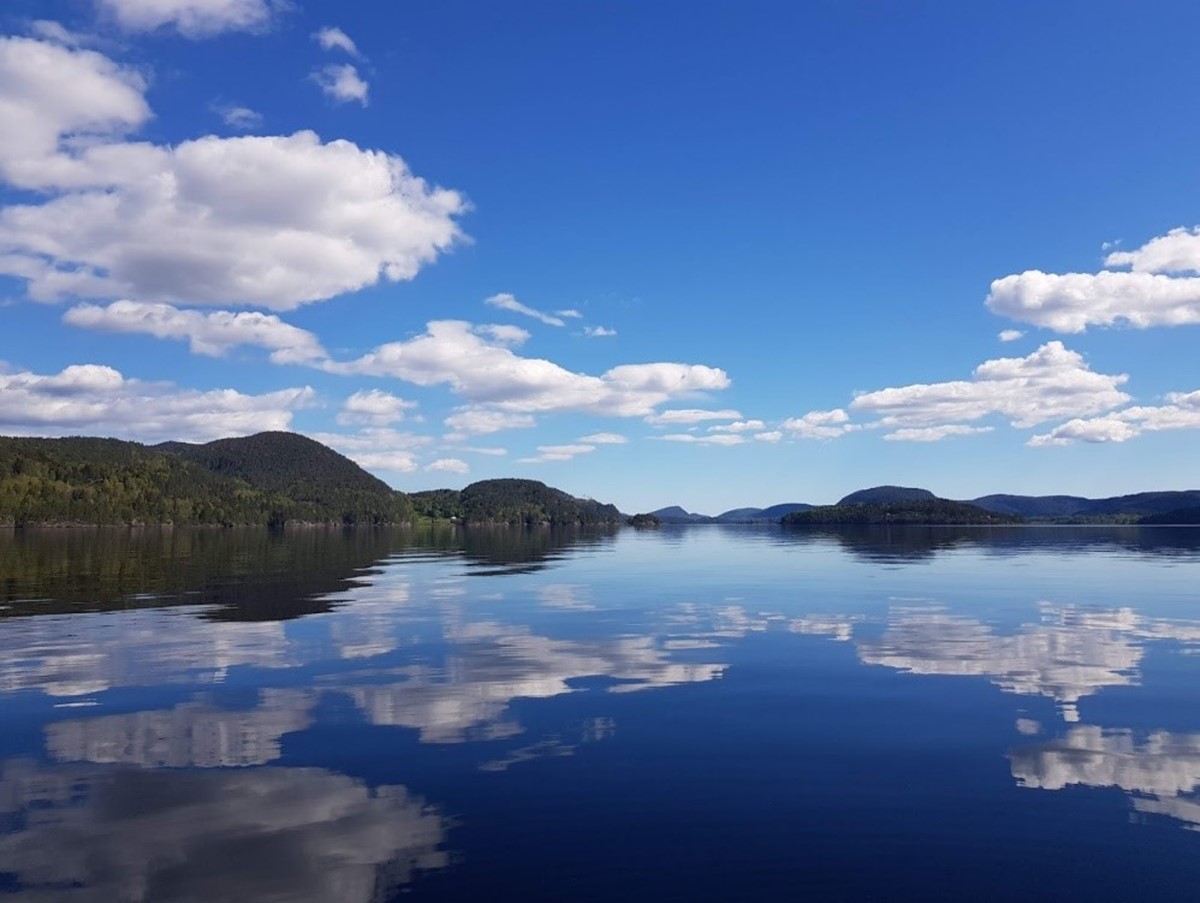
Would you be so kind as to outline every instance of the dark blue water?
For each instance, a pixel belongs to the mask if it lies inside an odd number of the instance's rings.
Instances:
[[[543,531],[28,531],[0,535],[0,899],[111,901],[486,899],[574,900],[901,899],[947,900],[1192,899],[1200,873],[1200,529],[918,529],[829,533],[704,527],[597,534]]]

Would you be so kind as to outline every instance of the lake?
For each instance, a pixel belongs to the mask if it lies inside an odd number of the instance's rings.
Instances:
[[[34,530],[0,533],[0,898],[20,900],[140,901],[473,899],[554,900],[919,899],[923,900],[1189,899],[1200,884],[1200,528],[904,528],[830,532],[706,526],[592,533],[544,529]]]

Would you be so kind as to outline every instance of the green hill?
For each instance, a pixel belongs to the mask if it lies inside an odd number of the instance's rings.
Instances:
[[[558,525],[573,524],[584,525],[621,523],[622,517],[615,506],[602,504],[590,499],[580,499],[536,481],[523,479],[494,479],[474,483],[459,491],[445,489],[414,493],[410,498],[417,517],[455,518],[467,524],[547,524]]]
[[[861,490],[851,493],[835,503],[840,506],[849,505],[864,505],[901,504],[913,502],[928,502],[937,500],[937,496],[930,491],[925,489],[885,485]]]
[[[1022,519],[1014,516],[997,514],[969,504],[937,498],[919,500],[869,504],[840,504],[813,508],[784,515],[780,522],[787,526],[843,525],[872,525],[883,524],[906,525],[979,525],[1020,523]]]
[[[0,437],[0,524],[119,524],[142,523],[207,524],[280,524],[292,521],[331,523],[400,523],[411,519],[407,499],[321,443],[288,433],[266,433],[200,445],[170,443],[154,447],[119,440],[85,437],[46,439]]]

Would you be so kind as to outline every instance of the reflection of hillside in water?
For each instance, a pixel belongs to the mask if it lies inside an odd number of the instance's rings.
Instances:
[[[259,768],[228,771],[160,771],[69,765],[41,767],[25,759],[0,763],[0,819],[16,829],[0,837],[0,862],[21,889],[15,899],[96,901],[141,900],[301,900],[355,903],[387,899],[420,871],[446,867],[449,856],[441,849],[448,825],[439,812],[400,786],[371,788],[347,776],[317,768]]]
[[[1200,556],[1200,530],[1184,527],[1092,526],[939,527],[926,526],[814,527],[769,529],[761,532],[770,541],[791,545],[835,543],[848,553],[862,560],[879,563],[913,563],[931,560],[947,552],[967,550],[989,555],[1008,556],[1035,554],[1051,555],[1108,553],[1152,556],[1193,560]]]
[[[1080,726],[1067,732],[1065,737],[1049,742],[1014,750],[1009,756],[1013,775],[1019,786],[1058,791],[1072,785],[1119,788],[1129,794],[1134,810],[1144,813],[1165,815],[1183,822],[1189,830],[1200,830],[1200,734],[1181,734],[1159,731],[1148,734],[1140,742],[1129,730],[1106,730],[1092,726]]]
[[[208,606],[204,616],[214,620],[262,621],[288,619],[330,610],[321,597],[336,593],[361,572],[397,554],[419,560],[463,559],[471,572],[490,575],[535,572],[579,550],[612,544],[617,531],[562,528],[418,528],[301,528],[273,531],[262,528],[104,528],[0,530],[0,618],[187,605]]]
[[[316,527],[273,531],[262,528],[101,528],[0,531],[0,603],[0,617],[120,610],[178,605],[210,605],[206,617],[221,620],[279,620],[329,609],[315,598],[344,587],[348,578],[382,558],[404,541],[403,531],[395,529],[341,529]]]

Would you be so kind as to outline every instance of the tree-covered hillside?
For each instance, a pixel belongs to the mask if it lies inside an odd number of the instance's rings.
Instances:
[[[871,504],[842,504],[818,507],[790,513],[782,518],[781,523],[786,526],[895,524],[900,525],[979,525],[1020,523],[1022,519],[1014,516],[997,514],[965,503],[936,498],[929,500]]]
[[[580,499],[536,481],[523,479],[494,479],[474,483],[460,491],[442,490],[415,493],[410,496],[417,517],[455,518],[465,523],[548,524],[573,524],[586,525],[619,523],[622,517],[615,506],[602,504],[590,499]]]
[[[411,517],[407,499],[323,445],[291,434],[269,433],[200,446],[172,445],[155,448],[121,440],[81,437],[50,439],[0,437],[0,524],[118,524],[141,523],[206,524],[281,524],[291,521],[334,523],[401,523]]]
[[[297,434],[284,432],[265,432],[248,437],[223,439],[204,444],[167,443],[154,447],[200,465],[216,474],[238,480],[269,493],[285,497],[291,502],[285,519],[316,522],[339,520],[346,523],[401,523],[411,519],[411,507],[406,498],[344,456],[316,441]]]

